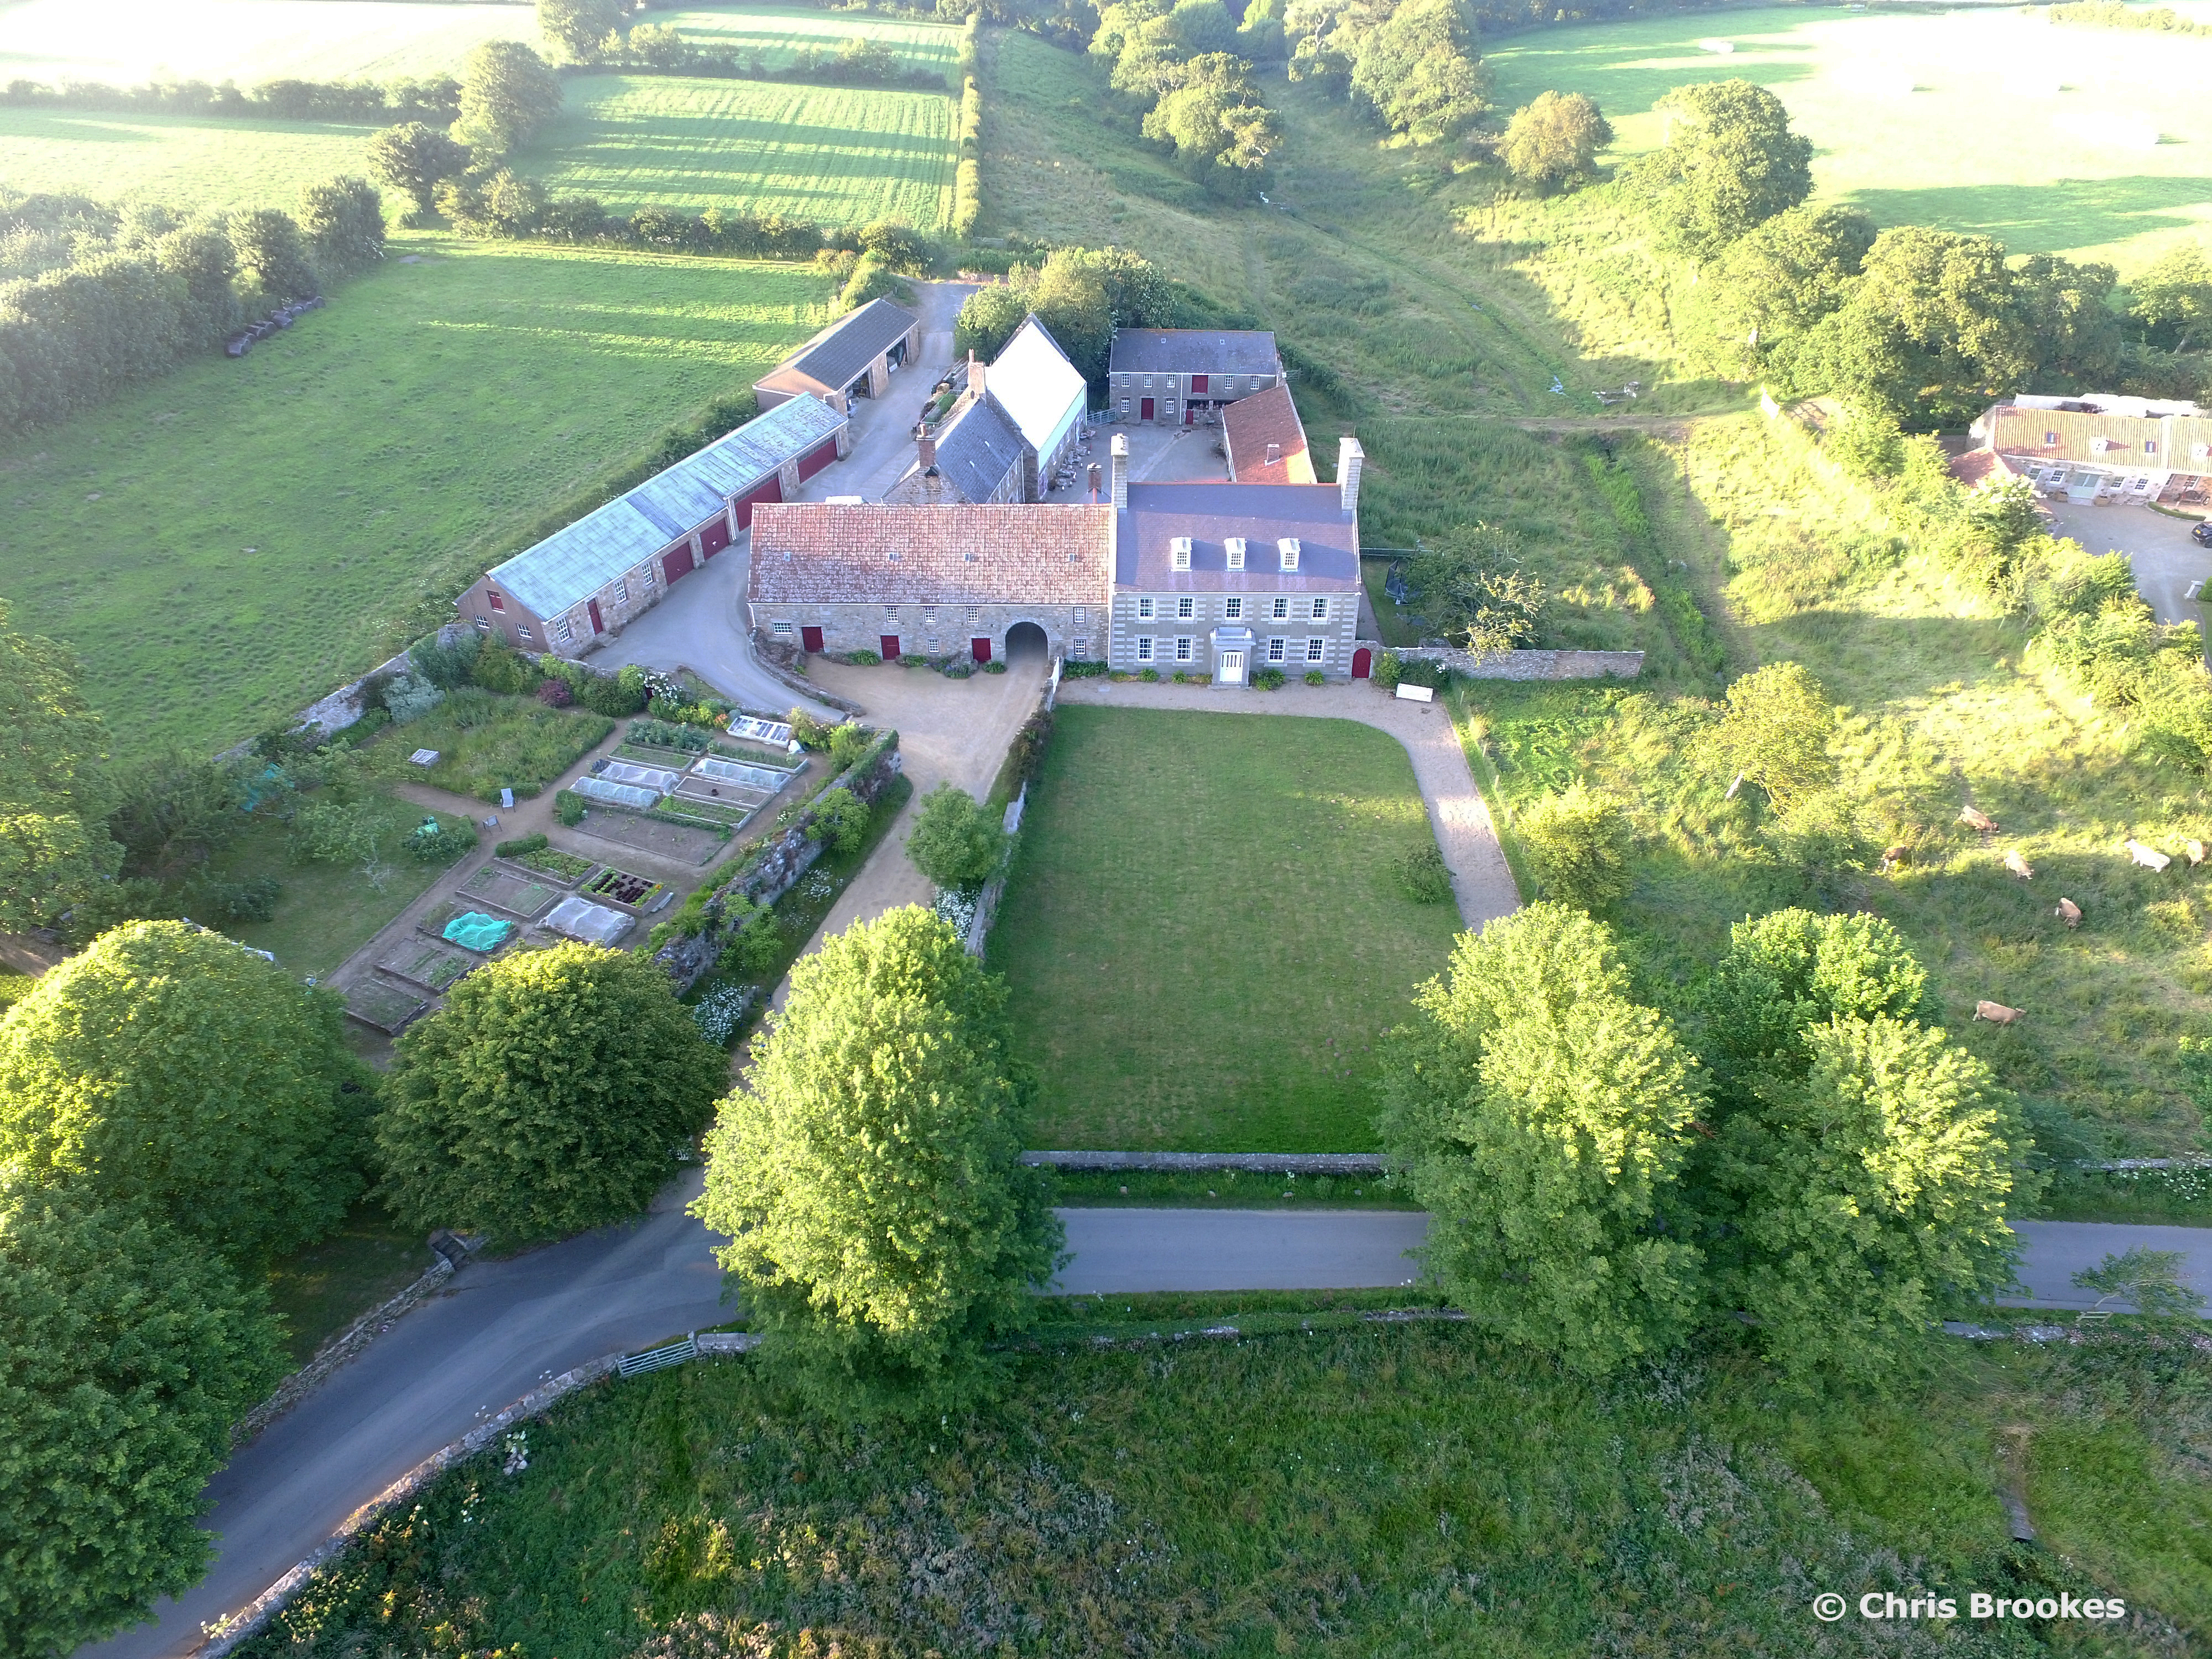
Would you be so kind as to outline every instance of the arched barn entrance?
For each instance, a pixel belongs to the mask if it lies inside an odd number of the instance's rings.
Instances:
[[[1048,641],[1043,628],[1030,621],[1013,623],[1007,630],[1006,650],[1009,663],[1032,659],[1042,661],[1048,655]]]

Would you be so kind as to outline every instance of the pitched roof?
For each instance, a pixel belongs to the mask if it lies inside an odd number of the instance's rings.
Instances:
[[[1109,373],[1143,372],[1252,374],[1278,373],[1279,362],[1273,333],[1261,331],[1116,329],[1112,343]]]
[[[2212,471],[2212,418],[2190,414],[2140,415],[2000,404],[1977,424],[1985,430],[1990,448],[2001,454],[2052,463],[2075,464],[2119,470]]]
[[[1033,314],[1024,322],[989,367],[986,379],[988,392],[1004,406],[1032,449],[1041,456],[1049,456],[1072,425],[1080,420],[1088,401],[1087,382]]]
[[[1230,404],[1223,411],[1224,439],[1231,480],[1242,483],[1311,483],[1317,481],[1304,431],[1288,387],[1279,385]]]
[[[816,398],[803,397],[781,404],[491,569],[490,577],[535,615],[544,619],[557,616],[714,517],[734,497],[836,433],[848,419]]]
[[[841,392],[877,358],[917,325],[917,316],[879,297],[828,325],[765,377],[759,384],[780,384],[795,376],[830,392]]]
[[[966,398],[937,432],[935,469],[940,488],[933,488],[919,470],[907,474],[884,497],[888,501],[990,502],[1011,472],[1018,472],[1022,465],[1024,436],[1009,414],[997,403],[994,393],[988,390],[982,397]],[[905,488],[916,480],[914,489]]]
[[[1344,513],[1336,484],[1186,483],[1133,483],[1128,488],[1128,511],[1116,516],[1115,585],[1155,593],[1357,591],[1360,584],[1357,519]],[[1298,568],[1293,573],[1280,570],[1279,541],[1288,537],[1300,542]],[[1228,569],[1226,540],[1232,536],[1247,540],[1246,568],[1239,572]],[[1185,536],[1192,541],[1190,570],[1172,568],[1172,542]]]
[[[762,504],[753,516],[750,594],[754,602],[907,604],[1100,603],[1108,597],[1114,512],[1108,505],[908,506],[889,504]]]

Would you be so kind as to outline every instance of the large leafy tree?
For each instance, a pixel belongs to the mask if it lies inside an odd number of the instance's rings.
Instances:
[[[719,1252],[768,1340],[761,1352],[817,1403],[837,1413],[946,1409],[988,1382],[987,1343],[1026,1324],[1032,1290],[1055,1271],[1061,1237],[1043,1174],[1020,1164],[1022,1091],[1006,1048],[1003,985],[967,955],[950,927],[915,906],[850,927],[793,968],[789,1004],[759,1044],[745,1085],[725,1100],[709,1141],[706,1192],[694,1211],[733,1241]]]
[[[948,781],[923,798],[907,844],[909,857],[923,874],[940,888],[955,888],[984,880],[995,866],[1005,838],[1000,825],[965,792]]]
[[[1730,948],[1718,963],[1701,997],[1706,1027],[1703,1049],[1723,1086],[1752,1087],[1762,1073],[1801,1074],[1810,1062],[1806,1035],[1835,1019],[1918,1018],[1927,996],[1927,975],[1893,925],[1868,914],[1821,915],[1794,907],[1737,923],[1731,929]]]
[[[1574,1368],[1596,1373],[1673,1346],[1691,1327],[1702,1296],[1697,1248],[1662,1227],[1700,1097],[1695,1064],[1662,1016],[1628,1000],[1626,973],[1605,927],[1563,906],[1540,902],[1461,939],[1448,974],[1416,994],[1417,1020],[1392,1036],[1384,1060],[1381,1125],[1386,1150],[1431,1216],[1427,1265],[1456,1302],[1517,1342],[1554,1352]]]
[[[366,161],[374,179],[404,194],[412,204],[415,216],[428,216],[433,210],[436,188],[441,182],[465,173],[470,163],[470,150],[441,131],[417,120],[386,128],[369,141]]]
[[[142,921],[115,929],[47,974],[0,1022],[0,1161],[31,1181],[83,1190],[110,1207],[161,1217],[245,1267],[320,1237],[336,1224],[362,1185],[357,1169],[366,1074],[346,1046],[336,999],[299,985],[277,967],[223,937],[179,921]]]
[[[256,283],[265,300],[280,301],[308,296],[318,291],[319,283],[305,238],[292,216],[275,209],[258,209],[233,213],[227,221],[227,234],[235,251],[241,272]]]
[[[2168,251],[2131,281],[2130,313],[2155,343],[2177,351],[2186,351],[2192,343],[2202,344],[2208,320],[2212,320],[2212,264],[2199,244],[2188,243]]]
[[[1382,23],[1362,39],[1348,84],[1354,98],[1370,109],[1382,125],[1420,145],[1455,137],[1484,112],[1491,88],[1491,73],[1478,55],[1476,28],[1467,0],[1398,0]]]
[[[1259,187],[1268,157],[1281,142],[1279,118],[1249,80],[1247,64],[1225,54],[1209,54],[1185,63],[1141,124],[1145,137],[1174,144],[1177,159],[1193,176],[1218,194],[1244,196]]]
[[[528,46],[511,40],[481,43],[470,53],[464,68],[458,116],[451,136],[472,149],[493,156],[502,155],[524,143],[539,128],[560,113],[562,105],[562,85],[550,66]]]
[[[1626,810],[1618,800],[1588,788],[1579,780],[1563,793],[1545,797],[1522,814],[1515,825],[1516,836],[1527,851],[1547,899],[1589,913],[1601,913],[1626,896],[1632,882],[1627,863],[1634,834]]]
[[[79,689],[80,666],[65,648],[39,636],[19,634],[9,628],[9,607],[0,600],[0,932],[52,923],[96,883],[115,873],[122,854],[99,824],[106,805],[99,769],[106,758],[106,731]]]
[[[541,33],[574,63],[591,63],[597,59],[609,34],[618,33],[627,11],[621,0],[538,0],[537,13]]]
[[[1659,101],[1668,122],[1668,144],[1638,167],[1639,179],[1650,191],[1654,220],[1668,240],[1699,259],[1711,259],[1757,225],[1803,203],[1811,193],[1811,141],[1790,131],[1787,110],[1774,93],[1741,78],[1676,88]]]
[[[205,1571],[212,1541],[198,1526],[205,1482],[228,1459],[230,1425],[283,1374],[279,1334],[258,1285],[250,1285],[200,1245],[131,1211],[101,1211],[79,1193],[19,1185],[0,1190],[0,1655],[8,1659],[48,1659],[143,1617],[157,1597],[183,1592]]]
[[[1540,581],[1522,570],[1518,548],[1504,531],[1486,523],[1458,526],[1425,544],[1407,566],[1406,576],[1418,614],[1430,632],[1480,657],[1525,646],[1533,639],[1545,599]]]
[[[509,1243],[568,1234],[637,1214],[678,1169],[684,1147],[705,1125],[727,1073],[726,1055],[704,1041],[662,971],[646,957],[575,943],[500,959],[458,983],[441,1009],[402,1036],[376,1133],[386,1201],[413,1223],[486,1231]]]
[[[1595,101],[1585,94],[1546,91],[1514,113],[1498,146],[1498,159],[1518,184],[1547,193],[1595,177],[1596,153],[1613,141],[1613,132]]]
[[[1846,299],[1877,234],[1871,218],[1857,209],[1798,206],[1764,221],[1730,245],[1722,257],[1719,276],[1724,304],[1746,334],[1746,343],[1757,359],[1765,360],[1838,308]]]
[[[343,176],[302,187],[299,222],[317,268],[328,274],[344,274],[365,270],[383,259],[386,236],[381,199],[374,187],[358,177]]]
[[[1706,754],[1717,774],[1758,787],[1778,812],[1786,816],[1794,805],[1826,786],[1834,775],[1826,744],[1834,726],[1835,714],[1820,682],[1801,665],[1792,662],[1770,663],[1740,678],[1728,690],[1723,718],[1706,737]]]

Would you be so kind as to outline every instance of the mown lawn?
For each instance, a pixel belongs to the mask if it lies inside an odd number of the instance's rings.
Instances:
[[[825,280],[788,266],[461,242],[426,236],[395,243],[388,264],[240,362],[200,360],[82,418],[0,446],[0,586],[21,626],[63,639],[88,660],[88,690],[127,756],[177,743],[211,751],[254,734],[381,660],[395,647],[450,615],[448,599],[487,564],[592,504],[603,481],[713,398],[738,392],[824,319]]]
[[[1009,979],[1017,1044],[1041,1076],[1030,1145],[1042,1147],[1279,1152],[1365,1150],[1374,1145],[1370,1091],[1376,1038],[1405,1017],[1412,988],[1443,967],[1461,921],[1450,904],[1418,905],[1398,890],[1394,861],[1433,837],[1405,749],[1393,738],[1352,722],[1068,706],[1060,709],[1045,768],[1030,802],[1006,899],[991,936],[990,963]]]
[[[594,196],[617,213],[652,206],[698,212],[713,206],[854,227],[878,218],[901,218],[926,231],[938,228],[949,213],[954,161],[951,133],[954,106],[949,97],[932,93],[664,76],[592,76],[567,80],[565,112],[516,158],[517,169],[544,179],[551,191]]]
[[[564,1659],[713,1654],[1157,1653],[1365,1655],[2180,1654],[2212,1632],[2212,1504],[2199,1472],[2209,1362],[2183,1345],[1974,1353],[1939,1338],[1933,1378],[1892,1402],[1785,1401],[1725,1360],[1679,1361],[1599,1387],[1575,1382],[1449,1324],[1378,1327],[1306,1309],[1316,1327],[1245,1339],[1097,1348],[1084,1340],[1107,1310],[1085,1301],[1054,1310],[1069,1347],[1017,1359],[1003,1403],[945,1423],[848,1433],[792,1407],[739,1358],[596,1386],[521,1431],[528,1468],[507,1476],[502,1445],[451,1471],[314,1580],[246,1654],[307,1659],[368,1650],[559,1653]],[[2123,1595],[2135,1624],[1816,1622],[1814,1594]],[[1234,1299],[1153,1298],[1111,1304],[1123,1334],[1234,1312],[1249,1331],[1269,1316]],[[2007,1430],[2025,1447],[2025,1492],[2042,1545],[2013,1546],[1999,1497]]]

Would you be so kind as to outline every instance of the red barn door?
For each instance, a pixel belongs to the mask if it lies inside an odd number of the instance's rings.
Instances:
[[[993,652],[992,640],[988,637],[975,637],[971,639],[971,654],[973,660],[979,664],[988,664],[992,660]]]
[[[811,653],[820,653],[823,648],[823,636],[822,628],[816,626],[802,625],[801,631],[803,649]]]
[[[685,545],[664,555],[662,561],[665,580],[672,585],[696,568],[696,562],[689,546]]]

